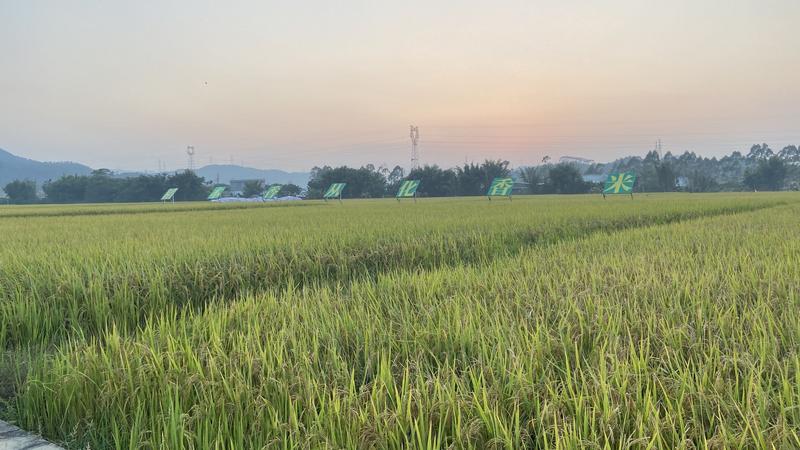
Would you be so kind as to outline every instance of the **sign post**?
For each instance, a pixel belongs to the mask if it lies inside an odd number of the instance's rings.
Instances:
[[[504,178],[495,178],[492,182],[487,193],[487,198],[491,201],[492,196],[503,196],[507,197],[511,202],[512,195],[513,183],[513,179],[509,177]]]
[[[272,200],[276,198],[282,187],[282,185],[278,184],[270,186],[263,194],[262,197],[265,200]]]
[[[323,199],[326,201],[330,199],[337,199],[341,202],[342,193],[347,183],[332,183],[323,195]]]
[[[418,188],[420,184],[420,180],[406,180],[401,183],[401,185],[396,195],[397,202],[399,202],[401,198],[413,198],[416,203],[416,193]]]
[[[216,186],[211,192],[207,198],[209,200],[215,200],[221,198],[222,194],[223,194],[226,188],[225,186]]]
[[[176,192],[178,191],[178,188],[169,188],[163,195],[161,198],[161,202],[172,201],[174,204],[175,200],[174,197]]]
[[[605,183],[602,193],[604,200],[607,194],[611,195],[618,194],[630,194],[631,198],[633,198],[633,190],[636,179],[635,173],[631,172],[624,172],[620,173],[614,173],[610,174]]]

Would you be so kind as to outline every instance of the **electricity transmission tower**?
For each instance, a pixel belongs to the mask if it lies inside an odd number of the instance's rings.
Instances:
[[[410,136],[412,144],[411,163],[411,169],[413,170],[419,168],[419,158],[417,146],[418,146],[419,134],[419,130],[417,126],[411,125],[410,128]]]
[[[195,150],[194,146],[189,145],[191,146],[187,146],[186,151],[188,158],[188,170],[190,171],[194,171],[194,160]]]

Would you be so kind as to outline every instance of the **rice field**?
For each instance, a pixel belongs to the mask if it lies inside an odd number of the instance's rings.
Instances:
[[[753,194],[668,194],[602,199],[597,196],[541,196],[489,202],[484,198],[422,199],[418,203],[375,200],[237,207],[210,204],[102,205],[0,208],[0,320],[2,417],[70,448],[114,449],[525,448],[800,448],[800,224],[800,195],[795,193]]]

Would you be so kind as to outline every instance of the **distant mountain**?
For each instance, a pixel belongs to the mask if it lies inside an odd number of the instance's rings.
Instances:
[[[70,162],[41,162],[17,156],[10,153],[0,148],[0,188],[10,182],[16,180],[32,180],[36,181],[39,187],[47,180],[59,178],[64,175],[83,175],[91,173],[92,169],[89,167],[78,163]]]
[[[310,173],[304,172],[287,172],[280,170],[266,170],[236,165],[208,165],[196,170],[197,174],[207,179],[216,182],[227,184],[232,180],[253,179],[262,179],[269,183],[279,183],[281,184],[292,183],[304,188],[307,184],[310,177]]]

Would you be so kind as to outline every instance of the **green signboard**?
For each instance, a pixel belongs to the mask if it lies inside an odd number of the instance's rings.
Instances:
[[[605,197],[606,194],[633,194],[633,189],[636,179],[636,175],[632,172],[623,172],[610,174],[606,181],[602,193]]]
[[[276,198],[282,187],[282,185],[278,184],[276,185],[271,186],[263,193],[262,198],[266,200],[270,200]]]
[[[346,183],[334,183],[330,185],[330,186],[324,194],[323,199],[330,199],[337,198],[341,199],[342,192],[346,185]]]
[[[209,195],[207,199],[210,200],[215,200],[221,198],[221,197],[224,192],[226,188],[225,186],[218,186],[213,189]]]
[[[420,184],[420,180],[407,180],[403,181],[396,195],[396,198],[408,198],[415,197],[416,192]]]
[[[161,198],[161,201],[170,201],[170,200],[174,201],[174,196],[175,194],[178,190],[178,188],[170,188],[165,192]]]
[[[513,179],[509,177],[507,178],[495,178],[492,182],[486,195],[491,199],[492,196],[504,196],[511,197],[513,185]]]

